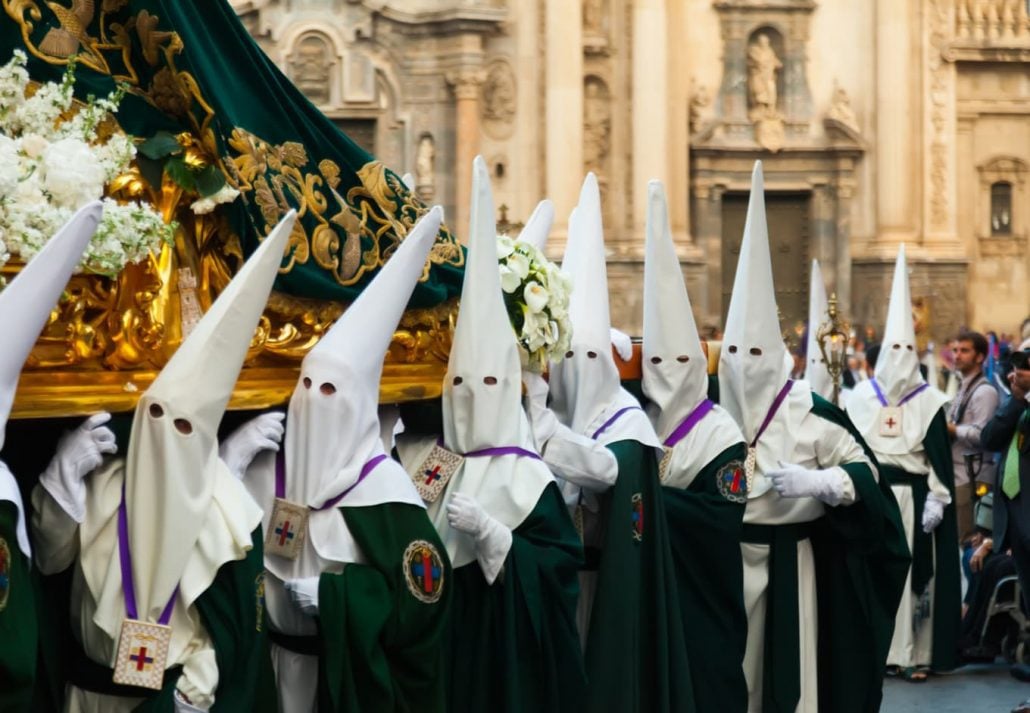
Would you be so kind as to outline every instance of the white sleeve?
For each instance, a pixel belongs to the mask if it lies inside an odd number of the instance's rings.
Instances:
[[[197,625],[189,645],[183,664],[183,673],[175,686],[199,709],[208,710],[214,704],[219,675],[216,657],[212,642],[203,626]]]
[[[613,486],[618,476],[618,465],[614,454],[603,445],[585,436],[576,433],[564,425],[559,424],[559,428],[545,445],[541,454],[544,461],[557,477],[590,490],[601,492]]]
[[[848,464],[860,464],[868,467],[874,478],[878,480],[878,472],[859,443],[848,430],[838,424],[819,418],[821,432],[815,442],[817,460],[822,468],[837,471],[842,479],[842,496],[839,505],[852,505],[858,498],[852,479],[841,466]]]
[[[34,553],[36,564],[42,574],[49,575],[64,571],[74,563],[79,551],[78,524],[51,495],[45,488],[37,484],[32,493],[33,512],[31,523],[35,541]]]

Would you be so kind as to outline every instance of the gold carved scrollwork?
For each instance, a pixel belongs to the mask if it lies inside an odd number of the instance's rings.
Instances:
[[[320,267],[330,272],[341,286],[354,286],[369,272],[379,268],[428,208],[378,161],[369,162],[356,172],[361,184],[349,189],[344,199],[337,190],[340,184],[340,167],[327,158],[320,161],[316,172],[306,172],[310,159],[304,146],[293,141],[274,146],[242,128],[235,128],[228,143],[235,154],[226,165],[235,188],[259,207],[266,234],[294,204],[298,207],[299,219],[287,251],[289,261],[282,271],[287,272],[313,258]],[[424,278],[428,275],[428,264],[447,264],[461,267],[465,258],[456,240],[444,227],[431,253]],[[304,223],[316,222],[309,233]]]

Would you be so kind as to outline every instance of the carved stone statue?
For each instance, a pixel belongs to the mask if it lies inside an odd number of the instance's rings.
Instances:
[[[289,61],[291,79],[298,88],[316,105],[328,104],[330,100],[331,57],[329,45],[325,39],[316,35],[306,35],[298,43]]]
[[[492,66],[487,76],[483,89],[483,119],[489,122],[509,123],[514,117],[516,108],[516,89],[514,75],[508,65],[499,63]]]
[[[755,41],[749,46],[747,59],[748,73],[748,86],[749,98],[752,108],[763,109],[767,113],[776,111],[778,98],[777,79],[777,73],[783,66],[771,44],[768,35],[763,33],[758,35]]]
[[[696,85],[691,95],[689,107],[689,126],[691,133],[696,133],[702,128],[707,110],[711,103],[711,97],[707,88],[703,85]]]
[[[432,135],[427,133],[422,135],[419,141],[416,153],[415,179],[416,189],[421,197],[425,200],[431,200],[435,193],[435,177],[434,173],[435,151],[435,143]]]
[[[582,9],[584,29],[591,33],[597,34],[602,32],[603,16],[604,9],[603,6],[605,0],[583,0],[583,7]]]
[[[584,93],[584,166],[587,171],[592,171],[600,177],[605,176],[606,161],[610,151],[611,115],[607,89],[601,80],[591,78],[586,81]]]
[[[835,121],[857,133],[859,132],[859,125],[855,114],[851,106],[849,97],[846,91],[837,84],[834,90],[831,106],[826,117]]]

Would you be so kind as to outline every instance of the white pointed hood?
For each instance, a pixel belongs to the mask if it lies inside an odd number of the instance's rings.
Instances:
[[[303,360],[300,375],[289,403],[285,441],[285,461],[287,480],[287,499],[317,508],[355,483],[364,464],[383,451],[378,414],[379,390],[385,356],[412,292],[425,270],[426,259],[435,241],[442,219],[442,209],[434,206],[411,230],[380,271]]]
[[[606,422],[622,409],[638,405],[634,397],[621,388],[619,373],[612,354],[608,287],[600,195],[597,179],[593,173],[588,173],[582,187],[579,202],[569,219],[569,235],[561,268],[570,276],[573,286],[569,306],[569,317],[572,327],[571,349],[566,358],[550,366],[550,392],[553,398],[552,406],[559,419],[577,433],[593,437]],[[602,443],[632,439],[659,447],[659,441],[643,412],[639,411],[635,414],[627,412],[597,436]]]
[[[902,243],[897,256],[886,323],[874,373],[875,382],[890,406],[896,406],[908,395],[926,383],[920,373],[905,250]],[[889,437],[880,435],[880,418],[882,405],[876,393],[873,379],[859,383],[848,402],[848,412],[853,422],[875,453],[899,455],[919,449],[932,420],[946,399],[943,393],[931,386],[903,405],[902,432],[901,436]]]
[[[818,260],[813,260],[811,270],[809,300],[808,329],[806,352],[805,380],[808,381],[813,391],[826,399],[831,399],[833,394],[833,382],[819,347],[817,336],[819,328],[827,319],[828,303],[824,281]]]
[[[741,428],[746,441],[751,442],[755,437],[776,396],[789,377],[788,356],[780,331],[770,254],[764,198],[764,184],[761,161],[757,161],[753,170],[751,191],[743,237],[724,333],[719,366],[720,398],[722,406],[730,413]]]
[[[94,201],[81,208],[46,244],[41,250],[0,293],[0,312],[4,333],[4,348],[0,354],[0,448],[4,442],[4,429],[12,407],[20,373],[26,360],[96,229],[103,213],[103,203]]]
[[[881,347],[874,374],[887,400],[893,405],[914,389],[925,383],[920,371],[912,310],[912,305],[904,244],[902,244],[897,255],[887,316]]]
[[[259,246],[210,307],[137,403],[125,465],[125,482],[130,550],[138,554],[133,560],[135,591],[141,617],[155,620],[182,578],[208,514],[216,482],[225,466],[218,459],[217,431],[276,276],[296,215],[292,210]],[[188,601],[200,592],[187,592],[185,580],[183,595]],[[260,517],[253,503],[240,503],[255,511],[246,515]]]
[[[531,430],[521,404],[521,366],[515,336],[503,300],[497,256],[497,238],[489,176],[485,163],[479,156],[474,161],[468,249],[460,307],[442,397],[444,447],[452,451],[465,454],[491,448],[515,446],[535,453]],[[467,457],[441,495],[427,510],[445,545],[455,569],[476,559],[475,541],[470,536],[450,527],[445,506],[457,491],[474,498],[486,512],[509,528],[516,528],[535,507],[544,488],[554,479],[542,460],[512,455]],[[417,452],[413,455],[399,442],[402,458],[409,468],[419,466],[426,453]]]
[[[0,353],[0,449],[4,443],[6,426],[14,400],[20,374],[26,360],[96,229],[103,212],[102,203],[95,201],[80,209],[0,293],[0,317],[4,330],[4,348]],[[6,465],[0,463],[0,499],[14,502],[18,509],[17,536],[19,547],[25,556],[31,556],[20,493],[14,478],[7,471]]]
[[[442,222],[443,212],[439,205],[420,218],[382,268],[302,362],[301,372],[289,403],[284,443],[285,500],[311,507],[304,547],[311,546],[321,562],[351,562],[357,555],[353,538],[336,508],[317,509],[344,493],[337,507],[371,506],[391,501],[423,506],[417,491],[400,465],[390,460],[381,461],[358,486],[364,466],[385,452],[379,415],[379,391],[385,357],[414,288],[425,273],[426,261]],[[275,494],[275,458],[267,458],[267,469],[248,475],[244,485],[265,509],[266,532],[270,522]],[[304,575],[306,554],[295,560],[272,556],[265,558],[268,569],[281,580]]]
[[[521,370],[516,338],[505,308],[498,270],[493,202],[487,167],[478,156],[473,167],[473,189],[470,216],[469,248],[458,317],[442,394],[445,442],[450,449],[463,453],[496,446],[511,445],[525,446],[532,443],[521,407]]]
[[[651,181],[648,186],[648,207],[644,280],[644,297],[642,389],[653,404],[649,410],[658,435],[664,439],[706,398],[708,385],[707,362],[698,333],[685,283],[669,225],[666,199],[663,185],[658,181]]]
[[[539,202],[517,238],[529,242],[542,253],[545,249],[550,231],[553,225],[555,214],[554,203],[547,198]]]

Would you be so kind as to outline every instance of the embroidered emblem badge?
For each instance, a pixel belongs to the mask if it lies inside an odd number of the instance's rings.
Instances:
[[[406,584],[410,593],[418,600],[429,604],[436,603],[442,595],[444,584],[444,564],[439,552],[433,544],[424,540],[415,540],[408,545],[403,556],[403,567]]]
[[[171,635],[172,627],[129,619],[124,619],[122,624],[113,678],[115,683],[157,690],[161,690],[163,681]]]
[[[633,539],[638,542],[642,541],[644,533],[644,506],[641,493],[635,493],[631,498],[631,513],[632,531]]]
[[[745,465],[739,461],[733,461],[723,466],[717,473],[716,480],[720,494],[727,499],[736,503],[745,503],[747,499],[748,487]]]
[[[881,408],[880,417],[880,435],[884,437],[897,437],[902,435],[902,409],[899,407],[888,407]]]
[[[664,483],[667,477],[673,451],[673,448],[664,445],[663,450],[663,456],[659,463],[659,478],[660,482]]]
[[[281,498],[275,498],[269,529],[266,535],[264,548],[265,554],[272,554],[292,560],[296,558],[300,552],[305,532],[309,512],[307,507],[289,501]]]
[[[421,464],[417,467],[412,475],[413,481],[422,499],[427,503],[434,503],[440,496],[450,479],[460,467],[464,460],[463,456],[448,450],[439,445],[435,445]]]
[[[4,610],[8,603],[11,586],[10,576],[11,572],[12,558],[10,549],[5,539],[0,538],[0,611]]]

